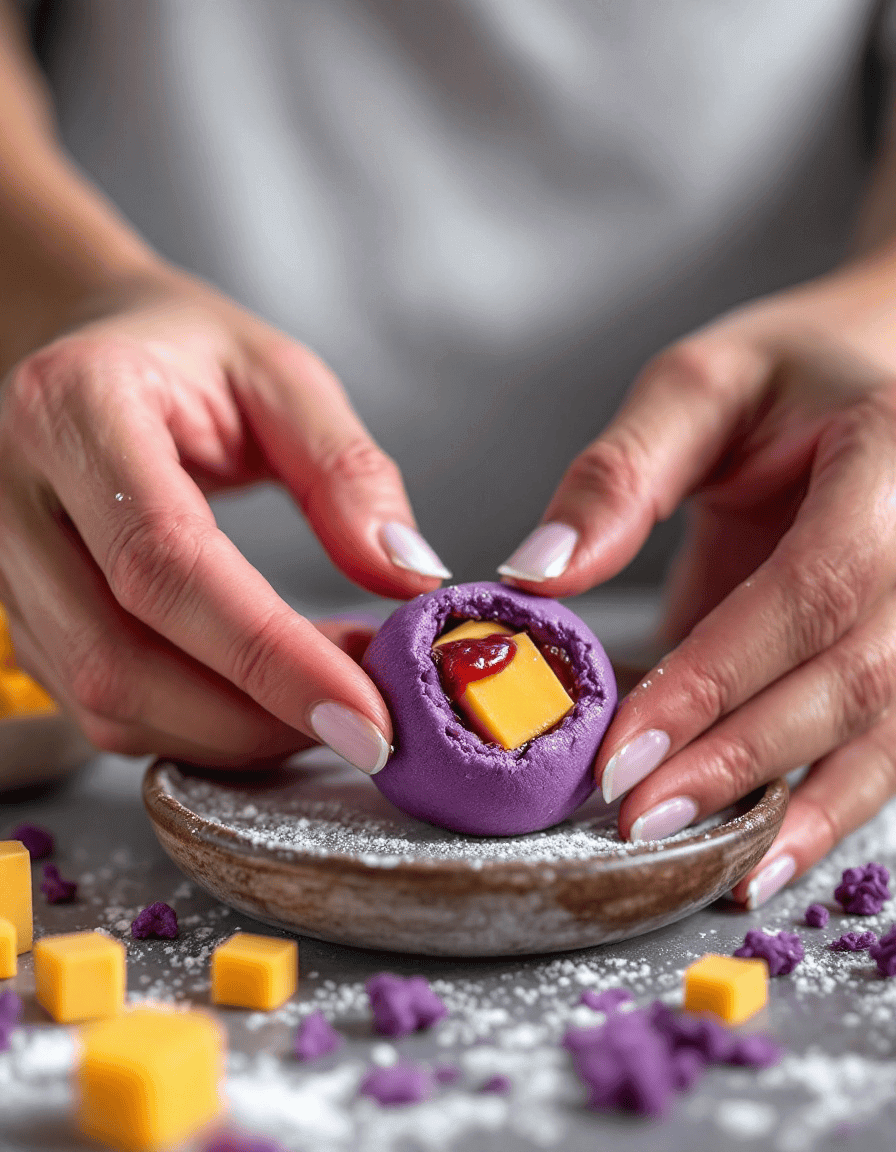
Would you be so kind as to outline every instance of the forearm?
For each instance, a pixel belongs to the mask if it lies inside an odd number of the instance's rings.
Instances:
[[[111,292],[131,281],[137,282],[165,265],[66,157],[56,137],[51,102],[31,53],[18,14],[9,0],[0,0],[0,373],[59,332],[90,315]]]

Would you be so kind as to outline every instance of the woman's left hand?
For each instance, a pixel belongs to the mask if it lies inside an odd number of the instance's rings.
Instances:
[[[684,499],[690,502],[689,534],[671,578],[664,639],[673,649],[622,703],[598,754],[596,773],[608,802],[622,795],[620,832],[633,840],[662,838],[721,809],[762,784],[808,763],[812,767],[794,792],[781,832],[765,857],[735,890],[734,897],[754,907],[811,866],[896,794],[896,463],[896,256],[883,255],[730,313],[663,352],[647,367],[610,427],[571,464],[539,527],[500,571],[524,589],[552,596],[576,595],[616,574],[635,556],[656,521],[667,518]]]

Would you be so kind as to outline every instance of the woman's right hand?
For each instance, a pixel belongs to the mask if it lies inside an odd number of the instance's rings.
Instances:
[[[373,442],[331,372],[310,352],[187,275],[163,269],[122,293],[100,316],[25,357],[0,388],[0,598],[9,611],[18,661],[67,708],[96,747],[131,754],[155,753],[207,764],[242,764],[323,741],[369,774],[384,766],[391,740],[390,716],[375,686],[339,644],[338,628],[321,631],[291,609],[217,528],[205,495],[271,478],[287,487],[334,562],[346,575],[375,594],[404,599],[433,589],[448,572],[418,534],[397,466]]]

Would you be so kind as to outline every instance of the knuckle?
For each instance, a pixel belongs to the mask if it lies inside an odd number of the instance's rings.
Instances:
[[[843,739],[864,729],[883,715],[892,703],[896,678],[896,669],[892,650],[873,644],[866,644],[854,651],[849,659],[834,666],[837,672],[840,702],[841,724],[841,735]]]
[[[867,559],[858,549],[854,555],[822,553],[782,562],[782,581],[787,603],[785,618],[794,649],[793,655],[795,662],[828,648],[855,623],[871,589]]]
[[[731,388],[731,375],[728,356],[722,348],[705,340],[691,339],[673,345],[661,352],[648,364],[645,374],[651,378],[661,377],[673,379],[677,385],[704,396],[714,397],[727,395]]]
[[[600,496],[603,501],[609,500],[623,506],[640,503],[644,492],[646,471],[642,464],[646,454],[633,433],[629,431],[624,437],[608,438],[595,441],[575,458],[567,471],[564,484],[576,491]]]
[[[698,721],[705,727],[713,723],[730,710],[733,693],[733,687],[724,673],[717,670],[712,673],[704,672],[686,677],[681,687],[682,696],[681,715],[688,717],[689,723]]]
[[[725,795],[730,795],[732,799],[744,796],[755,788],[760,778],[760,753],[745,734],[728,733],[714,738],[711,743],[711,760],[715,772],[723,783]]]
[[[262,701],[269,699],[274,691],[282,690],[282,661],[277,659],[277,647],[274,640],[276,630],[275,613],[259,623],[249,635],[241,637],[238,645],[233,651],[227,663],[229,670],[229,679],[255,700]]]
[[[72,647],[72,654],[76,654],[70,665],[68,676],[68,693],[80,712],[108,720],[122,721],[133,719],[134,709],[133,689],[126,661],[119,650],[104,642],[93,642]]]
[[[363,437],[359,437],[324,455],[320,464],[320,474],[325,482],[340,484],[353,484],[382,479],[393,480],[399,475],[396,463],[370,440]]]
[[[176,607],[183,609],[187,589],[202,555],[208,536],[208,526],[204,518],[195,514],[174,514],[161,510],[147,510],[131,515],[108,546],[103,566],[110,589],[120,605],[137,618],[146,621],[166,619]]]

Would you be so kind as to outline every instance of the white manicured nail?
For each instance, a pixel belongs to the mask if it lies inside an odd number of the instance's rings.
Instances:
[[[423,575],[447,579],[452,575],[431,547],[415,529],[398,522],[386,522],[380,530],[380,540],[393,563],[397,566]]]
[[[500,575],[520,580],[538,582],[558,577],[565,571],[579,540],[579,533],[568,525],[554,521],[537,528],[497,570]]]
[[[782,888],[792,877],[796,870],[796,860],[788,854],[782,854],[765,866],[749,883],[747,889],[746,905],[749,910],[754,910],[762,905]]]
[[[680,796],[672,798],[657,805],[647,811],[633,823],[629,837],[630,841],[634,843],[648,841],[662,840],[679,832],[692,823],[698,812],[698,805],[689,797]]]
[[[368,719],[347,706],[331,701],[326,701],[315,705],[309,716],[309,723],[316,737],[355,767],[369,775],[377,774],[385,765],[390,753],[390,746],[378,728]]]
[[[669,735],[663,731],[650,729],[642,732],[611,757],[602,775],[602,791],[605,802],[609,804],[627,792],[648,775],[660,764],[667,754],[671,743]]]

